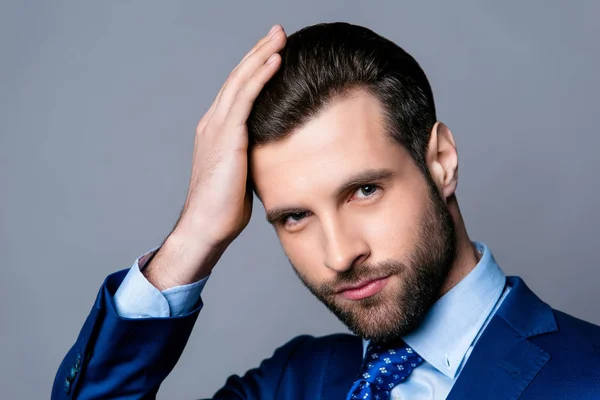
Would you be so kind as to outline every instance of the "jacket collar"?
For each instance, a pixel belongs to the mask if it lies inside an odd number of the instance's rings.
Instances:
[[[512,276],[507,278],[507,284],[511,286],[514,293],[509,293],[504,303],[499,309],[497,315],[502,318],[508,323],[521,335],[526,338],[532,337],[546,333],[557,331],[558,329],[552,308],[533,293],[521,278]]]
[[[448,396],[449,400],[469,398],[503,399],[517,399],[545,364],[550,360],[551,356],[527,339],[543,334],[557,331],[558,327],[551,307],[538,298],[519,277],[507,277],[507,284],[511,286],[511,290],[477,343],[463,370]]]

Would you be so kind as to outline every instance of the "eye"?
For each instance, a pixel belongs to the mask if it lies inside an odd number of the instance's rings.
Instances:
[[[376,185],[372,184],[367,184],[369,185],[364,185],[358,188],[357,191],[358,193],[359,191],[364,194],[366,194],[364,198],[368,198],[373,196],[373,194],[380,188]]]
[[[304,217],[310,212],[306,211],[302,211],[288,214],[281,218],[280,225],[285,226],[293,226],[301,222]],[[373,197],[376,192],[381,190],[379,186],[374,184],[366,184],[368,185],[363,185],[357,188],[354,193],[359,192],[365,196],[361,199],[367,199]]]
[[[305,211],[301,212],[297,212],[288,214],[281,219],[280,223],[284,226],[289,225],[287,226],[292,225],[292,226],[299,222],[308,212]],[[294,223],[288,223],[288,218],[292,218],[292,220],[296,222]]]

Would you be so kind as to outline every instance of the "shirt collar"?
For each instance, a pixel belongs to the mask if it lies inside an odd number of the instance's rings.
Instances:
[[[473,242],[477,249],[482,255],[474,269],[454,287],[435,302],[417,329],[410,334],[403,337],[404,341],[427,362],[449,378],[454,379],[469,348],[475,339],[502,294],[506,281],[506,277],[496,262],[490,250],[483,242]],[[363,339],[363,349],[365,350],[368,342]]]

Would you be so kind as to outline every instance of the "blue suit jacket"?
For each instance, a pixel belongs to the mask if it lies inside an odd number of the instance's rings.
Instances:
[[[537,297],[519,277],[507,277],[512,289],[482,335],[448,397],[452,400],[473,399],[600,399],[600,327],[596,326],[553,309]],[[52,399],[154,399],[161,383],[177,362],[185,346],[199,312],[201,303],[190,314],[175,318],[123,319],[116,314],[112,298],[127,271],[122,270],[107,277],[75,343],[65,357],[57,372],[52,392]],[[299,336],[277,349],[272,356],[241,377],[231,376],[213,398],[218,399],[275,399],[279,400],[308,399],[343,400],[357,375],[362,361],[362,340],[346,333],[322,337]]]

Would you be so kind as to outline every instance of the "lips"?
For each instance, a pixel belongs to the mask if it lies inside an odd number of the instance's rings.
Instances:
[[[352,300],[358,300],[366,298],[374,295],[380,292],[385,286],[389,280],[389,276],[368,281],[364,281],[354,285],[347,285],[342,287],[338,292],[341,296],[347,299]]]

